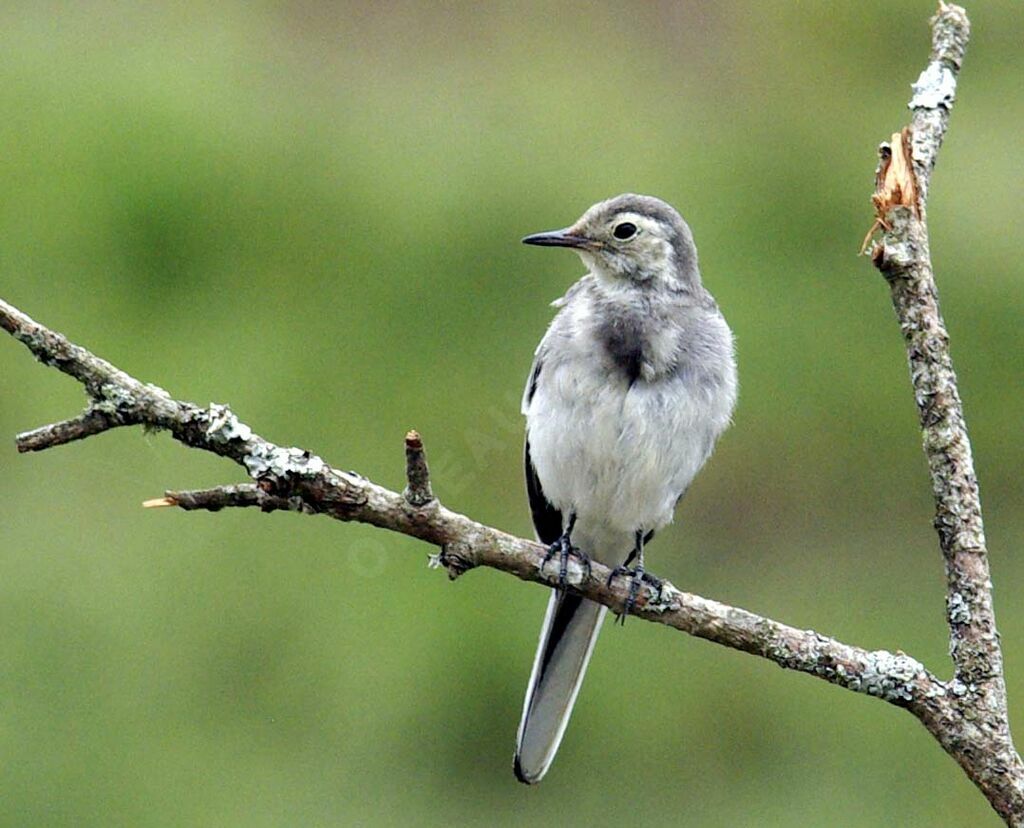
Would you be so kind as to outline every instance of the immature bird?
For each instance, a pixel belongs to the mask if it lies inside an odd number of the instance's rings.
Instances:
[[[560,309],[537,349],[522,403],[527,422],[525,461],[527,488],[537,536],[559,560],[563,587],[570,555],[618,567],[613,575],[632,577],[628,614],[644,577],[644,544],[672,519],[675,507],[729,423],[737,392],[732,333],[710,294],[702,287],[691,229],[671,206],[654,197],[626,194],[594,205],[570,228],[526,236],[524,244],[572,248],[590,271],[553,304]],[[561,740],[607,608],[559,589],[550,596],[518,731],[514,768],[520,782],[536,783],[545,775]]]

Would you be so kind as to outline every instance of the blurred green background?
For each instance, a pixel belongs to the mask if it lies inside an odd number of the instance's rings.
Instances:
[[[906,100],[927,56],[931,2],[363,4],[307,3],[5,4],[0,14],[0,296],[127,370],[188,400],[228,402],[256,431],[397,488],[403,484],[402,434],[413,426],[425,435],[437,492],[447,505],[517,534],[532,532],[521,484],[519,396],[534,348],[553,312],[547,305],[582,273],[574,255],[521,247],[522,234],[565,225],[596,200],[627,190],[656,194],[677,205],[695,230],[705,277],[737,334],[742,390],[734,426],[649,555],[653,570],[684,588],[870,647],[901,648],[948,677],[942,571],[903,349],[884,283],[857,250],[868,226],[876,144],[907,122]],[[490,570],[451,583],[425,566],[429,547],[373,528],[279,514],[144,512],[139,503],[168,489],[241,481],[237,466],[127,429],[30,457],[15,454],[13,434],[78,412],[80,387],[0,339],[0,823],[7,825],[645,825],[657,822],[699,826],[998,825],[987,804],[910,715],[764,662],[639,621],[605,631],[558,760],[542,785],[527,789],[511,775],[513,738],[547,593]],[[1015,726],[1024,730],[1024,510],[1020,495],[1024,285],[1021,280],[1022,4],[971,3],[974,34],[929,204],[932,246],[981,481]]]

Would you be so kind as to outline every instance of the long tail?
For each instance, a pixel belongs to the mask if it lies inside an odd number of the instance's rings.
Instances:
[[[518,732],[514,768],[516,776],[522,783],[533,784],[542,779],[551,763],[563,736],[607,608],[577,596],[554,591],[550,599],[541,632],[539,645],[531,675]]]

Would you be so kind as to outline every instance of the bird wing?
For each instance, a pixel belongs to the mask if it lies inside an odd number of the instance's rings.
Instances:
[[[563,529],[563,514],[549,502],[543,491],[541,482],[531,458],[528,428],[524,448],[524,466],[527,492],[534,525],[538,540],[546,545],[551,545],[561,536]],[[543,342],[535,356],[524,393],[522,406],[524,415],[528,411],[537,388],[543,365]]]
[[[563,517],[561,511],[554,507],[547,499],[543,491],[542,486],[531,459],[529,437],[526,438],[524,453],[524,461],[527,491],[533,521],[538,540],[546,545],[550,545],[559,539],[563,530]]]
[[[546,773],[564,733],[604,616],[607,608],[564,591],[552,590],[531,674],[517,736],[514,769],[518,780],[527,783],[537,783]],[[536,533],[539,540],[546,545],[554,544],[563,533],[563,513],[548,501],[531,457],[528,428],[523,452],[527,491]],[[523,413],[528,412],[537,389],[543,367],[545,348],[542,340],[530,372],[523,398]]]
[[[543,353],[540,346],[538,347],[530,372],[521,405],[521,412],[524,416],[527,414],[537,388],[543,361]]]

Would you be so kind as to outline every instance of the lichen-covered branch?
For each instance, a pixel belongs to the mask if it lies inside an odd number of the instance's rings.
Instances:
[[[949,336],[941,314],[930,255],[926,216],[931,177],[955,101],[956,83],[969,36],[969,22],[963,8],[942,2],[932,25],[933,41],[930,62],[913,87],[911,125],[901,133],[902,141],[883,146],[874,200],[882,236],[872,251],[872,260],[887,280],[905,343],[936,507],[935,526],[944,560],[947,580],[946,611],[953,664],[956,713],[983,739],[983,749],[966,750],[947,720],[926,723],[931,731],[958,761],[1009,824],[1024,824],[1024,768],[1010,734],[1002,656],[994,616],[989,568],[978,487],[968,435],[949,349]]]
[[[415,433],[406,436],[408,486],[406,495],[390,491],[355,473],[335,469],[307,450],[275,445],[256,434],[225,406],[213,404],[207,408],[172,399],[166,392],[136,380],[0,300],[0,325],[28,346],[39,359],[84,382],[92,399],[117,399],[122,415],[108,427],[137,423],[168,431],[183,444],[228,458],[243,466],[254,482],[199,491],[171,491],[146,506],[176,506],[185,510],[255,507],[265,511],[285,510],[362,522],[409,535],[441,547],[433,562],[454,577],[481,565],[505,571],[525,580],[556,586],[558,562],[543,565],[546,547],[486,526],[446,508],[431,495],[422,441]],[[717,643],[767,658],[786,668],[804,672],[845,688],[873,695],[922,715],[940,716],[949,701],[949,688],[908,655],[858,648],[809,630],[800,630],[750,612],[686,593],[665,582],[660,590],[646,583],[632,614]],[[611,570],[594,561],[588,571],[571,561],[569,575],[570,588],[621,613],[630,587],[622,578],[607,584]],[[19,448],[30,439],[35,450],[67,442],[59,430],[40,429],[17,437]]]

